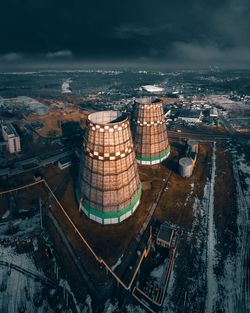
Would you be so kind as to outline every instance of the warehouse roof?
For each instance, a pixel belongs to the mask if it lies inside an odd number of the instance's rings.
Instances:
[[[168,227],[169,226],[164,223],[162,224],[161,224],[157,237],[158,239],[168,242],[172,241],[171,240],[173,230]]]
[[[141,87],[143,89],[148,92],[155,93],[159,93],[164,91],[164,88],[159,87],[152,85],[145,85]]]
[[[199,110],[189,110],[187,109],[185,110],[186,109],[182,110],[179,116],[180,118],[184,117],[185,119],[185,117],[190,118],[199,118],[201,113],[201,111]]]

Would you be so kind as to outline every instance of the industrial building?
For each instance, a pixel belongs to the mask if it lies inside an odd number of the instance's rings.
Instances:
[[[165,248],[170,248],[174,233],[173,229],[170,229],[168,225],[165,223],[161,224],[161,225],[157,235],[156,241],[157,245],[158,245]]]
[[[129,118],[116,111],[104,111],[93,113],[88,116],[87,127],[83,152],[83,157],[80,163],[80,171],[79,188],[77,191],[77,197],[79,201],[79,209],[83,211],[90,219],[102,224],[113,224],[121,222],[133,214],[139,204],[141,195],[141,184],[139,178],[132,139]]]
[[[143,85],[145,86],[141,86],[141,88],[144,92],[145,91],[149,93],[156,94],[162,94],[164,92],[164,88],[153,85]]]
[[[3,139],[7,142],[8,152],[11,154],[17,153],[21,151],[21,149],[20,138],[12,124],[5,124],[7,125],[2,125],[2,131]]]
[[[179,119],[187,123],[200,123],[202,120],[202,111],[200,110],[193,110],[183,109],[180,114],[178,118]]]
[[[160,163],[168,157],[170,153],[170,146],[168,142],[166,123],[164,116],[163,107],[161,101],[157,99],[149,97],[145,97],[136,100],[134,104],[133,116],[132,121],[132,125],[135,148],[137,162],[141,164],[145,164],[150,165]]]
[[[210,117],[217,118],[218,118],[218,109],[216,107],[212,107],[210,110]]]
[[[63,170],[71,166],[72,164],[71,159],[69,157],[65,157],[65,158],[59,160],[58,163],[58,167],[62,170]]]

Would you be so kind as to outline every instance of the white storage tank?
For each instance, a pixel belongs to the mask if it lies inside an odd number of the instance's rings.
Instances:
[[[193,169],[193,163],[192,159],[187,157],[184,157],[179,160],[179,172],[182,177],[190,177],[192,175]]]

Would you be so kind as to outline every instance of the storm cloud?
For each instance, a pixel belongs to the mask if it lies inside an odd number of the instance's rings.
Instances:
[[[250,67],[250,2],[246,0],[204,0],[182,0],[176,1],[164,0],[148,1],[150,0],[124,1],[111,0],[105,1],[100,0],[88,1],[73,0],[69,1],[61,0],[9,0],[0,2],[0,65],[4,60],[10,63],[23,62],[28,59],[50,61],[59,60],[106,60],[110,62],[114,61],[142,61],[147,63],[180,64],[194,66],[210,65],[241,66]]]

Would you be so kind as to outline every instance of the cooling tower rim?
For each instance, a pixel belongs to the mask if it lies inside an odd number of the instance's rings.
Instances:
[[[109,125],[118,125],[123,123],[129,120],[127,114],[122,113],[121,111],[110,110],[108,111],[97,111],[89,114],[87,119],[89,123],[93,124],[94,125],[98,125],[102,126]],[[108,113],[112,114],[117,114],[115,119],[111,119],[110,121],[105,123],[103,122],[95,121],[95,117],[102,116],[100,115],[108,114]],[[111,122],[114,120],[118,118],[120,118],[122,119],[116,122]]]
[[[187,157],[184,157],[179,160],[179,164],[182,166],[191,166],[193,163],[191,158]]]
[[[160,97],[153,96],[149,96],[147,97],[143,97],[137,98],[133,101],[135,101],[135,103],[142,105],[154,105],[159,103],[160,102],[161,102],[159,98]],[[159,99],[159,102],[153,102],[158,99]]]

